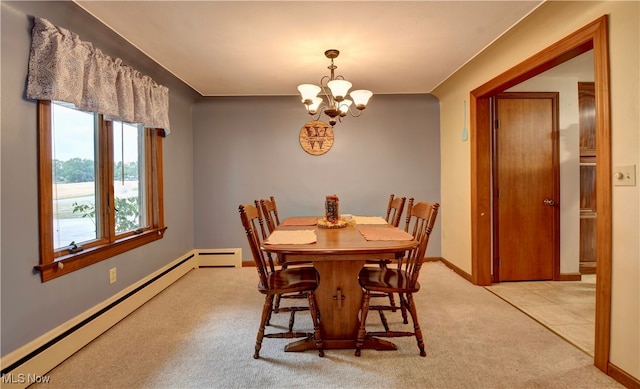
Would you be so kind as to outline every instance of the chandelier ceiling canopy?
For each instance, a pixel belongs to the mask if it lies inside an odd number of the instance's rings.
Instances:
[[[355,117],[359,116],[366,106],[373,93],[368,90],[354,90],[349,93],[353,83],[346,80],[340,75],[335,76],[335,70],[337,67],[334,63],[334,59],[338,57],[339,51],[335,49],[325,50],[325,56],[331,60],[331,65],[327,67],[330,71],[330,75],[322,77],[320,81],[320,86],[312,84],[302,84],[297,87],[302,97],[302,102],[311,116],[318,115],[313,119],[317,121],[322,112],[329,117],[329,125],[334,126],[337,121],[341,121],[348,113]],[[321,92],[324,98],[319,96]],[[348,95],[352,99],[347,98]]]

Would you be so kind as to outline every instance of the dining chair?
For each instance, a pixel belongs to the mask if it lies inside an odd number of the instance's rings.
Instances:
[[[390,307],[383,307],[377,306],[375,307],[378,312],[380,316],[381,321],[385,329],[385,331],[389,331],[388,323],[384,314],[384,310],[391,310],[392,312],[396,312],[396,307],[393,300],[393,293],[390,293]],[[407,211],[405,219],[404,231],[409,232],[412,219],[412,212],[409,210],[413,209],[414,199],[412,196],[407,203]],[[408,324],[408,318],[406,306],[401,304],[400,308],[403,321],[404,324]],[[398,297],[402,298],[401,292]]]
[[[386,215],[386,221],[391,225],[395,227],[399,227],[406,200],[406,197],[396,197],[392,193],[389,198]]]
[[[273,231],[277,225],[273,221],[270,228],[266,215],[271,212],[275,214],[276,216],[273,220],[277,220],[277,224],[279,224],[279,219],[277,218],[277,209],[275,205],[275,200],[272,195],[271,198],[266,200],[269,205],[262,206],[266,199],[254,200],[254,204],[257,212],[251,214],[250,220],[255,224],[256,223],[261,226],[260,230],[262,239],[259,241],[264,241]],[[295,318],[295,312],[299,310],[305,310],[305,307],[299,307],[296,309],[292,309],[288,308],[281,311],[280,306],[281,295],[277,294],[274,299],[272,310],[272,313],[291,312],[289,324],[289,331],[292,331]],[[267,253],[268,257],[268,262],[272,271],[279,265],[280,268],[286,268],[286,264],[282,265],[275,254]],[[297,294],[294,298],[308,298],[303,294]],[[269,316],[266,324],[269,325],[271,316]]]
[[[270,234],[279,226],[280,222],[276,201],[273,195],[267,199],[265,198],[253,201],[259,209],[263,218],[269,234]],[[307,299],[303,294],[290,295],[288,294],[282,295],[279,294],[274,298],[273,313],[280,313],[281,298],[291,299],[301,299],[299,298]],[[276,255],[275,260],[284,270],[288,267],[288,264],[280,261]],[[310,264],[310,262],[306,262],[298,264]]]
[[[390,226],[399,227],[400,223],[406,200],[406,197],[397,197],[396,198],[394,194],[390,194],[385,219]],[[382,266],[391,262],[387,260],[380,260],[372,259],[366,261],[368,263],[380,264]]]
[[[274,230],[280,225],[280,221],[276,201],[273,195],[268,199],[265,198],[253,201],[259,209],[263,218],[269,234],[273,233]],[[289,265],[285,263],[280,261],[275,257],[277,263],[279,263],[284,269]],[[298,264],[310,264],[311,260],[307,262],[295,262]]]
[[[277,210],[275,207],[275,200],[272,195],[270,200],[268,200],[273,207],[271,205],[267,207],[267,211],[262,211],[263,209],[262,204],[264,199],[260,200],[254,200],[254,203],[256,211],[251,213],[252,218],[250,219],[254,225],[260,225],[260,242],[264,241],[273,231],[269,227],[264,216],[265,212],[273,212],[272,209],[276,209],[276,218],[273,220],[278,220],[278,226],[280,221],[277,218]],[[287,312],[291,312],[289,324],[289,331],[292,331],[295,318],[295,312],[308,309],[308,307],[288,307],[281,309],[280,306],[281,298],[300,299],[307,299],[306,294],[302,293],[292,295],[288,294],[283,295],[279,294],[275,295],[272,311],[274,313]],[[267,258],[271,269],[274,270],[278,268],[284,269],[288,268],[286,263],[281,263],[275,254],[267,253],[268,258]],[[269,316],[266,323],[268,326],[271,316]]]
[[[395,227],[399,227],[400,223],[406,200],[406,197],[397,197],[392,193],[389,197],[385,220],[391,225]],[[379,297],[388,298],[390,306],[393,307],[393,311],[395,312],[396,305],[393,293],[375,293],[370,297]],[[371,259],[366,261],[367,264],[373,264],[378,266],[381,268],[385,268],[392,262],[389,260],[381,260]]]
[[[363,296],[361,310],[360,325],[357,338],[355,355],[360,356],[365,337],[392,337],[415,336],[421,357],[426,355],[422,332],[419,325],[414,296],[420,289],[418,278],[424,258],[430,235],[433,229],[440,205],[436,203],[418,202],[414,204],[410,201],[407,211],[407,222],[405,230],[411,234],[418,243],[416,247],[408,252],[407,256],[399,262],[397,268],[389,268],[363,267],[360,272],[358,278],[359,283],[363,290]],[[385,331],[366,332],[366,321],[369,310],[373,309],[381,311],[385,309],[392,309],[388,306],[370,306],[371,295],[375,292],[380,293],[397,293],[400,298],[400,303],[409,313],[413,322],[413,331],[391,331],[385,323]]]
[[[318,285],[319,275],[313,267],[293,267],[289,269],[277,269],[270,255],[260,248],[267,236],[264,227],[259,209],[255,206],[250,204],[244,204],[239,206],[241,221],[244,228],[259,276],[258,291],[266,296],[263,307],[260,324],[256,340],[254,358],[258,360],[263,338],[292,338],[305,337],[314,340],[320,356],[324,356],[320,331],[320,319],[314,293]],[[289,295],[292,294],[302,294],[308,299],[309,307],[290,307],[280,308],[281,311],[291,311],[288,331],[265,333],[265,328],[268,324],[273,310],[274,297],[278,295]],[[314,333],[293,331],[293,324],[295,312],[304,310],[310,311],[314,329]]]
[[[272,233],[275,229],[280,223],[277,206],[274,196],[270,196],[269,199],[259,199],[259,205],[265,220],[269,233]]]

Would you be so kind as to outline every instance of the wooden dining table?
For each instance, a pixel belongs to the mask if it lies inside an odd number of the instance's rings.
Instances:
[[[359,325],[359,311],[361,306],[363,293],[358,282],[358,274],[366,260],[374,259],[383,260],[395,260],[404,257],[405,253],[417,245],[416,240],[367,240],[360,231],[361,224],[356,224],[352,221],[342,228],[320,228],[316,225],[297,225],[295,217],[283,221],[274,232],[281,231],[316,231],[317,242],[304,244],[263,244],[263,250],[278,255],[278,260],[284,263],[311,262],[319,274],[319,284],[315,293],[320,315],[320,325],[324,349],[354,349]],[[389,341],[373,337],[365,339],[364,349],[393,350],[397,349],[395,344]],[[302,351],[316,348],[315,341],[308,339],[291,342],[285,347],[285,351]],[[385,223],[376,227],[398,229]]]

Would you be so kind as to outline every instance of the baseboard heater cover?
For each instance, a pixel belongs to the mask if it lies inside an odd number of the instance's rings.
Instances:
[[[207,249],[197,250],[199,267],[242,267],[242,252],[241,248],[230,248],[228,249]]]
[[[2,387],[24,388],[35,382],[27,382],[26,377],[43,377],[49,371],[146,302],[152,298],[189,271],[197,267],[195,253],[191,252],[178,260],[121,292],[104,303],[100,307],[86,312],[53,330],[23,347],[2,357],[1,364]]]

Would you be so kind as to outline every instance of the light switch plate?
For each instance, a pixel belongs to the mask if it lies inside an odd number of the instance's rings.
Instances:
[[[636,186],[636,165],[627,165],[625,166],[618,166],[614,167],[613,174],[613,186]]]

